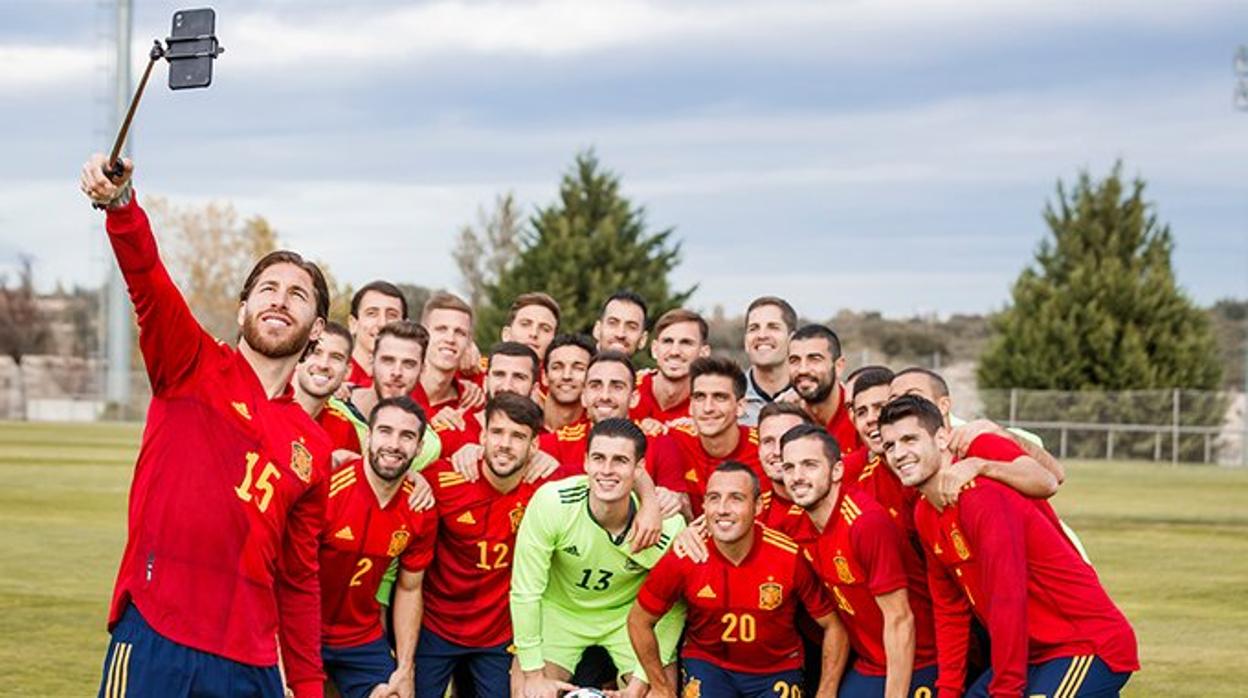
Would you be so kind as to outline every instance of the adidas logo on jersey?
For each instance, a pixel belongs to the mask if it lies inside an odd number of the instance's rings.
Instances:
[[[563,552],[570,555],[579,557],[580,555],[578,548],[574,545],[571,545],[562,549],[562,553]]]
[[[474,525],[477,523],[471,512],[472,511],[466,511],[456,519],[456,522],[470,525]]]
[[[717,595],[709,584],[707,584],[697,592],[696,597],[699,598],[713,599],[717,598]]]
[[[355,539],[350,527],[351,526],[345,526],[334,534],[335,539],[350,541],[354,541]]]

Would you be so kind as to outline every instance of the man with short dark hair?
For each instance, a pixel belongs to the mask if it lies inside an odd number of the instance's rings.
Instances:
[[[1026,498],[1013,489],[986,478],[974,478],[954,502],[945,502],[937,475],[954,464],[957,456],[950,448],[950,432],[939,409],[924,397],[900,396],[885,407],[879,420],[887,461],[901,481],[923,494],[915,511],[916,527],[928,560],[927,579],[940,623],[936,637],[939,666],[939,695],[961,696],[963,692],[972,613],[986,627],[991,643],[991,669],[972,684],[967,696],[1116,696],[1139,666],[1137,641],[1129,623],[1104,590],[1095,573],[1062,532],[1052,510]],[[1005,437],[984,435],[997,449],[1022,451]]]
[[[428,344],[428,334],[422,326],[409,320],[399,320],[386,325],[376,334],[372,370],[374,381],[370,387],[353,389],[346,404],[360,434],[361,444],[367,440],[367,416],[382,399],[412,394],[418,383]],[[425,432],[421,442],[422,447],[413,468],[418,471],[438,456],[441,451],[441,442],[436,432],[430,429]]]
[[[689,419],[690,379],[689,369],[695,359],[709,355],[710,349],[707,343],[709,332],[708,324],[698,313],[685,309],[674,309],[661,316],[654,326],[654,339],[651,344],[651,354],[657,364],[655,370],[639,372],[636,386],[638,401],[630,410],[629,417],[651,435],[662,433],[666,427]]]
[[[911,489],[904,487],[888,467],[884,459],[882,441],[879,433],[878,416],[890,397],[890,386],[895,374],[887,367],[875,366],[861,368],[848,388],[852,395],[850,406],[854,423],[864,447],[845,456],[842,461],[844,485],[851,490],[861,489],[882,506],[907,537],[914,536],[913,507],[918,495]]]
[[[790,430],[781,440],[786,485],[797,503],[804,508],[820,535],[806,547],[818,574],[835,599],[857,659],[839,683],[842,698],[904,698],[932,693],[936,677],[935,628],[922,560],[881,506],[861,490],[850,491],[844,484],[839,446],[835,438],[817,426],[803,425]]]
[[[351,387],[369,387],[372,382],[371,365],[377,334],[387,323],[408,318],[407,302],[400,289],[392,283],[382,280],[374,280],[361,287],[352,297],[348,329],[353,339],[350,369],[346,382]]]
[[[295,399],[325,432],[333,445],[335,465],[342,459],[361,454],[359,434],[346,406],[333,397],[345,380],[352,353],[352,337],[345,327],[335,322],[328,322],[322,335],[312,350],[306,354],[297,367],[293,383]]]
[[[96,153],[83,165],[80,186],[87,198],[105,208],[108,237],[137,315],[139,346],[153,394],[130,490],[127,538],[108,615],[111,638],[100,682],[100,695],[171,696],[243,694],[279,698],[284,692],[278,654],[279,637],[286,684],[298,698],[320,697],[323,677],[320,653],[320,593],[315,550],[324,519],[331,444],[294,399],[290,383],[300,358],[321,335],[330,305],[327,284],[318,266],[291,251],[275,251],[258,260],[243,284],[237,309],[241,335],[236,348],[212,338],[196,320],[160,258],[150,224],[131,187],[132,162],[122,159],[122,173],[114,179],[105,174],[108,158]]]
[[[596,352],[592,339],[584,335],[574,334],[560,334],[555,337],[547,348],[543,363],[547,394],[543,406],[546,432],[554,433],[564,428],[581,426],[587,429],[589,421],[582,400],[589,365]]]
[[[769,527],[779,531],[801,543],[817,535],[803,509],[794,502],[783,480],[783,461],[780,442],[785,433],[796,426],[813,423],[809,416],[801,406],[790,402],[772,402],[763,406],[759,412],[757,431],[759,439],[758,449],[760,464],[772,487],[771,498],[760,513],[760,521]]]
[[[434,534],[427,521],[433,514],[411,510],[406,499],[413,488],[406,478],[427,427],[423,411],[408,395],[384,398],[371,409],[366,454],[346,464],[331,477],[326,524],[319,551],[323,628],[323,657],[327,673],[343,698],[367,698],[378,694],[412,696],[414,655],[421,627],[423,578],[433,556]],[[380,607],[374,596],[378,583],[392,560],[400,564],[391,615],[396,642],[394,655],[384,637]]]
[[[797,328],[797,313],[788,302],[776,296],[762,296],[751,302],[745,314],[744,348],[750,364],[746,374],[747,386],[742,424],[753,426],[758,424],[759,411],[767,404],[772,404],[775,400],[792,395],[788,362],[789,335]]]
[[[512,638],[508,599],[517,532],[529,500],[540,483],[528,482],[526,476],[536,450],[536,438],[541,427],[541,410],[526,396],[502,390],[492,396],[484,409],[483,450],[480,467],[481,478],[472,483],[459,474],[448,460],[439,460],[423,472],[436,497],[436,517],[429,522],[436,531],[438,554],[428,572],[425,587],[425,628],[416,654],[417,698],[441,698],[455,669],[467,665],[478,698],[510,696],[512,657],[508,651]]]
[[[512,341],[521,343],[531,348],[538,357],[544,357],[559,328],[561,312],[558,302],[549,294],[542,292],[529,292],[520,294],[513,300],[501,331],[501,338],[503,342]]]
[[[828,327],[817,324],[808,324],[795,331],[789,341],[788,365],[793,388],[800,397],[804,406],[815,422],[836,438],[842,454],[849,455],[862,446],[850,414],[847,396],[840,380],[845,366],[840,340],[836,333]]]
[[[668,433],[656,439],[656,468],[662,471],[684,472],[685,492],[689,505],[686,513],[695,518],[701,514],[703,493],[710,474],[720,463],[730,460],[747,464],[763,479],[764,505],[770,498],[770,480],[766,478],[759,459],[757,429],[738,424],[745,388],[744,375],[734,361],[725,357],[703,357],[694,361],[690,369],[692,425],[674,426]]]
[[[630,639],[647,676],[653,677],[650,698],[677,697],[677,686],[665,680],[654,625],[679,601],[687,605],[687,626],[681,654],[685,695],[701,695],[727,698],[801,694],[803,687],[803,647],[796,625],[799,602],[823,629],[821,683],[818,696],[831,696],[835,688],[838,643],[842,632],[833,603],[794,540],[755,521],[761,506],[759,479],[753,470],[744,464],[726,460],[708,478],[705,505],[711,541],[709,560],[699,564],[672,551],[665,555],[644,581],[629,616]]]
[[[484,387],[487,399],[508,392],[529,397],[535,384],[539,362],[537,356],[529,346],[515,341],[504,341],[494,345],[488,353]],[[433,426],[442,442],[442,456],[450,458],[466,444],[479,444],[485,421],[484,410],[468,410],[463,416],[463,423],[459,428],[447,423],[440,423]]]
[[[625,678],[624,697],[644,697],[647,687],[626,632],[628,613],[643,580],[684,524],[678,515],[664,519],[658,545],[634,552],[628,541],[639,506],[632,492],[646,453],[646,435],[627,419],[612,418],[596,423],[589,437],[584,474],[545,484],[534,495],[521,522],[517,538],[511,585],[511,609],[517,659],[524,674],[522,695],[538,698],[554,698],[559,690],[573,690],[567,682],[586,647],[603,646]],[[683,619],[683,610],[677,608],[666,616],[659,627],[662,662],[674,681],[674,657]]]
[[[647,338],[647,307],[645,301],[637,294],[631,291],[621,290],[612,294],[604,303],[600,316],[593,326],[592,334],[597,343],[598,351],[612,350],[620,352],[631,358],[638,351],[645,346]]]

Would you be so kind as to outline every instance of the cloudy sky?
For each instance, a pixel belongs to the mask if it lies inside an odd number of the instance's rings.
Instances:
[[[656,227],[674,226],[686,253],[674,281],[701,284],[694,305],[736,309],[763,292],[786,295],[808,316],[828,316],[842,307],[890,314],[977,312],[999,308],[1045,231],[1040,214],[1058,179],[1071,180],[1084,168],[1100,176],[1121,158],[1127,174],[1145,177],[1160,218],[1173,226],[1179,282],[1203,305],[1224,297],[1248,297],[1248,114],[1232,109],[1232,53],[1248,39],[1248,6],[1235,2],[982,2],[970,0],[724,1],[597,0],[382,2],[217,0],[218,34],[226,48],[210,90],[170,93],[160,72],[137,120],[134,142],[140,191],[190,204],[222,199],[271,220],[289,246],[329,262],[338,277],[358,284],[377,277],[454,289],[459,281],[449,255],[457,230],[498,193],[511,190],[529,211],[554,199],[559,179],[578,150],[593,147]],[[80,200],[75,177],[86,154],[109,147],[109,8],[86,0],[2,0],[0,32],[0,268],[31,254],[42,282],[97,284],[107,269],[99,217]],[[135,0],[134,57],[138,67],[153,37],[165,36],[176,2]]]

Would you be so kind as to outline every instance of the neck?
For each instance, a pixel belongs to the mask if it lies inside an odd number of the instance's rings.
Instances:
[[[517,488],[529,468],[529,461],[514,473],[504,478],[495,474],[491,467],[482,460],[479,464],[480,469],[487,482],[497,491],[504,494],[508,493]]]
[[[296,385],[295,390],[295,400],[304,410],[308,415],[314,419],[321,413],[329,397],[319,398],[311,395],[302,390]]]
[[[734,424],[719,434],[711,436],[699,436],[702,447],[710,456],[718,458],[727,456],[737,449],[741,438],[740,430]]]
[[[781,481],[772,480],[773,492],[774,494],[779,496],[792,503],[792,497],[785,484]]]
[[[559,403],[549,396],[544,404],[544,424],[549,431],[556,431],[562,427],[567,426],[583,419],[585,412],[584,407],[578,402],[566,404]]]
[[[371,387],[367,388],[359,388],[353,391],[350,396],[351,401],[358,411],[367,418],[373,408],[379,400],[375,388]]]
[[[746,534],[737,540],[730,542],[722,542],[718,540],[714,540],[714,544],[723,556],[735,565],[739,565],[749,553],[752,548],[754,540],[754,527],[752,524]]]
[[[455,371],[444,371],[427,363],[421,373],[420,382],[431,404],[435,404],[449,400],[455,396],[454,383]]]
[[[276,359],[265,356],[254,350],[245,341],[241,341],[238,346],[239,351],[254,371],[264,390],[267,397],[272,399],[282,394],[290,382],[301,355],[297,353],[287,357]]]
[[[358,343],[353,348],[351,357],[363,370],[367,375],[372,376],[372,362],[373,358],[372,353]]]
[[[943,510],[939,489],[940,482],[939,473],[951,465],[952,461],[952,454],[948,451],[942,451],[940,455],[941,461],[939,468],[926,480],[917,486],[920,493],[929,503],[939,511]]]
[[[689,398],[691,390],[691,379],[687,377],[674,381],[665,377],[661,372],[655,374],[651,384],[656,401],[662,409],[668,409]]]
[[[598,524],[613,536],[619,536],[624,530],[628,523],[629,508],[630,500],[628,496],[612,502],[606,502],[595,497],[591,494],[589,500],[590,510]]]
[[[839,383],[835,383],[832,389],[822,402],[816,403],[805,402],[808,411],[820,426],[828,423],[839,408],[841,403],[841,387]]]
[[[768,394],[774,396],[789,387],[790,379],[787,363],[783,362],[770,366],[751,366],[752,377],[755,384]]]
[[[379,503],[383,508],[387,506],[399,490],[403,477],[390,482],[385,480],[376,475],[368,461],[368,456],[365,454],[363,469],[366,477]]]
[[[821,532],[824,530],[831,518],[835,504],[839,496],[840,483],[835,483],[829,490],[826,496],[822,499],[812,508],[807,510],[807,514],[816,527]]]

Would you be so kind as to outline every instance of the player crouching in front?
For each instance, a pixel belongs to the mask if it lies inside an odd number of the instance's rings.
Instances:
[[[879,417],[885,457],[904,485],[917,488],[923,497],[916,506],[915,523],[928,559],[928,577],[937,619],[938,690],[941,698],[962,696],[966,670],[966,657],[972,611],[986,628],[991,642],[991,668],[967,690],[967,696],[1057,696],[1064,698],[1116,696],[1139,665],[1136,640],[1132,628],[1104,590],[1095,573],[1064,534],[1052,510],[987,477],[971,479],[955,502],[942,505],[937,474],[953,464],[949,431],[937,406],[921,397],[906,395],[889,402]]]
[[[796,612],[799,600],[823,630],[821,681],[816,698],[832,698],[836,692],[836,666],[843,661],[844,633],[836,617],[835,606],[795,541],[754,521],[761,508],[760,485],[757,475],[746,464],[730,461],[720,464],[708,479],[704,503],[711,540],[707,562],[700,564],[674,551],[664,556],[644,582],[629,616],[629,634],[637,655],[648,676],[656,677],[649,694],[650,698],[676,698],[676,688],[663,673],[655,627],[661,616],[682,600],[688,605],[688,627],[682,652],[684,695],[721,698],[790,697],[801,695],[803,655],[802,642],[796,626]]]
[[[423,410],[408,396],[382,398],[371,411],[365,457],[345,464],[331,477],[327,518],[319,550],[322,597],[322,656],[326,672],[344,698],[410,698],[413,694],[413,660],[423,613],[422,588],[424,572],[433,554],[433,530],[423,519],[434,514],[412,510],[407,501],[412,487],[405,477],[428,425]],[[394,558],[399,558],[399,574],[393,609],[396,650],[393,656],[382,631],[380,607],[374,596],[383,574]]]

